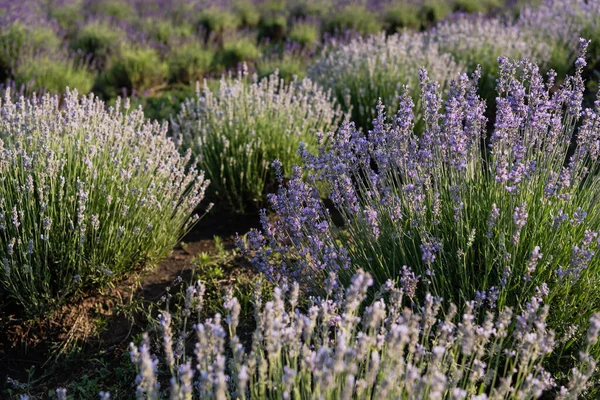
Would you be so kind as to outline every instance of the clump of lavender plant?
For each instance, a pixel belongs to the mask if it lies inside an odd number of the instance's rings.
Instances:
[[[540,288],[545,288],[552,311],[551,320],[560,330],[570,325],[582,325],[600,306],[600,261],[598,257],[600,210],[596,205],[600,196],[599,129],[600,100],[593,109],[582,110],[584,83],[581,76],[587,42],[582,40],[582,54],[576,64],[576,73],[554,91],[554,73],[550,72],[545,82],[534,63],[500,58],[495,125],[490,137],[486,138],[485,102],[477,95],[478,70],[470,79],[465,75],[450,83],[445,103],[438,86],[420,71],[423,133],[414,133],[414,104],[407,90],[399,99],[399,111],[388,121],[382,105],[367,136],[350,123],[325,137],[327,143],[316,157],[304,151],[304,168],[295,168],[292,179],[269,199],[277,217],[272,222],[263,214],[263,230],[247,237],[254,263],[275,281],[290,276],[315,291],[332,270],[348,280],[359,266],[367,268],[379,284],[401,278],[405,264],[424,279],[431,294],[460,303],[480,293],[493,307],[522,306]],[[329,184],[328,198],[342,222],[335,225],[317,190],[319,181]]]
[[[551,65],[560,73],[565,73],[577,57],[578,49],[576,44],[579,37],[586,37],[595,38],[600,29],[599,19],[600,15],[600,6],[597,1],[575,0],[545,0],[536,7],[524,7],[520,12],[519,19],[517,23],[518,29],[534,37],[536,41],[543,41],[549,45]],[[597,63],[600,51],[593,40],[591,46],[591,60],[593,66]]]
[[[574,399],[588,388],[597,362],[586,353],[598,340],[600,314],[593,315],[584,348],[566,386],[561,386],[542,364],[556,344],[554,333],[547,328],[548,307],[540,298],[532,297],[520,313],[508,308],[500,312],[488,312],[469,301],[462,313],[452,304],[444,311],[441,299],[427,294],[422,304],[409,308],[403,306],[404,291],[389,282],[378,292],[386,296],[371,302],[367,300],[367,292],[373,281],[369,274],[358,270],[347,289],[329,292],[327,299],[311,298],[309,309],[305,313],[298,309],[299,285],[281,285],[274,289],[273,300],[263,303],[259,292],[256,297],[256,327],[251,344],[247,349],[237,335],[239,321],[240,305],[235,297],[227,297],[223,306],[227,313],[225,318],[218,314],[179,333],[177,342],[196,334],[194,356],[185,353],[185,348],[175,344],[175,331],[170,314],[164,312],[160,317],[166,366],[171,375],[169,391],[172,399],[280,399],[339,399],[366,398],[389,399],[405,398],[412,399],[535,399],[554,392],[562,399]],[[140,398],[156,399],[168,392],[158,387],[159,360],[152,353],[149,337],[145,336],[140,347],[131,344],[131,358],[138,370],[136,395]],[[186,321],[195,306],[185,302],[182,321]],[[196,284],[188,292],[192,298],[203,291]]]
[[[309,67],[308,77],[325,87],[331,89],[344,110],[351,112],[352,120],[360,127],[364,129],[372,127],[371,123],[377,115],[376,107],[379,98],[391,113],[395,113],[399,106],[398,97],[406,84],[413,89],[413,97],[418,97],[418,85],[417,74],[420,68],[424,67],[444,86],[446,81],[456,76],[464,68],[457,64],[449,54],[442,53],[437,43],[426,35],[415,33],[411,33],[388,36],[381,34],[363,38],[356,38],[347,43],[336,45],[325,51],[325,56]]]
[[[166,138],[167,127],[147,122],[141,110],[120,113],[120,105],[106,111],[104,103],[92,96],[79,98],[77,92],[68,91],[63,98],[47,95],[13,102],[8,93],[0,106],[0,261],[0,289],[4,299],[16,302],[29,313],[43,313],[48,307],[59,304],[78,290],[103,284],[141,265],[150,265],[165,255],[197,219],[191,215],[203,197],[207,183],[202,172],[187,167],[192,154],[181,155],[173,142]]]
[[[27,58],[21,61],[15,68],[13,75],[15,81],[17,85],[26,85],[36,90],[52,93],[61,93],[68,87],[75,89],[82,94],[88,94],[94,86],[95,74],[89,71],[87,65],[60,54],[50,57],[46,56],[42,56]]]
[[[221,207],[241,211],[253,207],[261,202],[269,188],[274,188],[277,182],[269,164],[276,159],[282,160],[283,175],[289,175],[293,164],[298,161],[297,148],[301,141],[306,143],[308,149],[315,149],[317,144],[316,132],[333,128],[340,117],[340,111],[329,100],[329,95],[307,79],[286,83],[275,74],[259,82],[254,75],[248,85],[245,81],[250,77],[243,70],[236,79],[222,79],[218,90],[212,91],[205,83],[202,91],[198,89],[196,98],[187,100],[182,106],[181,111],[173,122],[173,130],[182,142],[184,147],[192,150],[193,154],[199,157],[198,167],[205,171],[212,184],[210,192]]]
[[[497,60],[500,55],[512,59],[526,58],[536,61],[542,70],[547,69],[551,56],[550,46],[542,40],[535,36],[531,31],[511,22],[506,22],[498,19],[480,18],[465,18],[450,22],[442,23],[429,33],[439,44],[441,50],[452,55],[457,60],[465,64],[470,71],[474,71],[479,65],[482,69],[482,77],[480,81],[480,93],[490,104],[495,98],[495,86],[498,75],[498,65]]]
[[[44,50],[48,53],[57,52],[60,46],[60,39],[53,28],[39,23],[33,24],[28,24],[18,21],[11,22],[1,19],[2,27],[0,30],[0,80],[4,82],[8,76],[12,75],[17,65],[25,59],[30,58]]]

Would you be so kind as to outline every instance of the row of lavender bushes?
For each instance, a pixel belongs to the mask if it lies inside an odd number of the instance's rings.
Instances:
[[[431,31],[399,33],[387,36],[383,33],[346,40],[331,40],[323,51],[323,55],[308,68],[308,78],[319,85],[323,90],[305,80],[298,85],[295,80],[288,86],[273,76],[257,83],[258,76],[240,73],[236,80],[220,81],[220,89],[213,89],[206,81],[195,99],[185,100],[178,115],[171,119],[175,135],[183,139],[183,145],[201,157],[199,168],[205,170],[213,184],[208,192],[222,208],[235,212],[243,212],[263,206],[266,194],[276,186],[274,175],[268,163],[277,157],[282,163],[282,174],[287,178],[291,173],[291,165],[298,160],[294,152],[299,141],[304,142],[310,152],[315,150],[314,132],[330,130],[341,118],[337,106],[362,130],[370,129],[377,116],[377,102],[381,100],[390,114],[395,114],[406,85],[415,104],[415,129],[420,132],[423,127],[418,70],[424,67],[444,91],[452,79],[462,72],[474,72],[480,67],[479,92],[488,104],[487,116],[493,124],[495,111],[496,83],[499,73],[497,59],[502,56],[535,60],[542,71],[555,70],[560,81],[571,68],[577,54],[577,33],[593,33],[595,20],[600,12],[593,4],[574,0],[569,5],[571,13],[565,13],[565,4],[551,1],[537,8],[523,9],[521,17],[516,20],[487,19],[462,17],[456,20],[439,24]],[[556,19],[560,33],[536,29],[536,21],[546,18]],[[594,50],[590,58],[593,65],[599,53]],[[593,67],[587,68],[581,73],[588,78]],[[312,100],[299,100],[310,91]],[[328,104],[327,97],[333,97],[337,104]],[[258,98],[268,100],[258,107]],[[281,99],[280,93],[285,93],[290,100]]]
[[[382,104],[368,134],[346,121],[335,134],[319,135],[322,144],[317,155],[301,149],[303,162],[284,183],[279,160],[273,164],[281,181],[279,192],[269,196],[274,215],[262,214],[263,230],[251,232],[239,245],[268,279],[276,283],[271,300],[263,302],[259,288],[255,296],[256,329],[249,344],[237,335],[241,304],[230,294],[224,298],[225,316],[217,314],[201,323],[204,287],[200,281],[187,288],[180,306],[160,314],[162,357],[154,356],[154,342],[146,335],[140,345],[131,344],[131,359],[138,371],[135,396],[142,399],[243,398],[421,398],[482,399],[593,398],[598,395],[599,269],[599,177],[600,101],[591,108],[583,108],[585,53],[589,43],[582,38],[574,74],[557,85],[555,72],[542,75],[534,62],[499,58],[495,125],[487,136],[486,103],[478,94],[480,71],[449,80],[445,96],[424,69],[419,72],[422,132],[415,132],[415,106],[409,89],[402,90],[396,114],[387,118]],[[67,398],[66,390],[58,389],[59,398]],[[187,342],[196,342],[191,354]],[[331,207],[320,198],[324,192]]]
[[[173,122],[179,139],[189,150],[182,156],[178,145],[166,137],[166,127],[146,122],[141,111],[120,112],[120,104],[108,111],[100,100],[69,94],[62,100],[53,96],[13,102],[8,94],[1,107],[2,170],[2,292],[31,314],[39,314],[81,290],[103,284],[141,264],[151,264],[163,256],[194,221],[193,212],[204,196],[206,182],[196,166],[217,181],[213,196],[235,208],[259,201],[276,177],[281,183],[279,194],[269,196],[276,219],[262,215],[263,231],[250,233],[245,249],[255,265],[276,283],[290,278],[300,285],[291,292],[291,307],[277,319],[272,308],[282,309],[283,300],[266,303],[249,353],[237,346],[235,300],[228,299],[231,350],[226,350],[219,317],[197,325],[200,357],[197,389],[193,389],[194,371],[180,349],[173,355],[168,315],[163,316],[167,368],[173,377],[171,396],[189,399],[193,390],[206,397],[357,396],[536,398],[547,392],[574,399],[581,392],[593,397],[598,323],[598,244],[597,175],[600,104],[583,109],[586,40],[575,63],[575,74],[557,83],[554,71],[544,79],[537,64],[500,57],[497,64],[479,60],[486,54],[539,57],[547,70],[556,51],[576,52],[552,41],[532,48],[517,28],[494,21],[490,25],[510,32],[504,44],[492,36],[476,42],[463,39],[484,26],[481,21],[464,20],[460,24],[439,26],[434,34],[457,42],[447,47],[421,34],[359,39],[336,55],[376,54],[354,74],[338,75],[348,90],[332,87],[342,105],[358,120],[330,133],[342,116],[324,91],[309,81],[285,83],[276,76],[244,86],[244,77],[224,79],[218,92],[206,89],[187,102]],[[131,356],[140,369],[138,396],[157,399],[157,362],[146,343]],[[296,311],[296,290],[314,297],[316,327],[291,329],[308,322],[313,314]],[[571,35],[596,29],[577,12],[564,15]],[[488,132],[486,88],[498,77],[493,130]],[[350,286],[347,298],[324,287],[333,273],[341,287]],[[443,301],[456,303],[463,319],[441,312]],[[398,69],[398,53],[417,60],[406,72]],[[390,293],[366,291],[370,278]],[[294,168],[295,148],[301,141],[302,166]],[[481,337],[465,338],[466,324],[471,323]],[[334,71],[324,69],[313,76],[337,79]],[[386,303],[388,319],[371,313]],[[266,340],[281,328],[287,340]],[[521,21],[535,21],[536,14],[526,10]],[[433,80],[417,65],[422,62],[432,70]],[[480,56],[472,55],[479,42],[486,43]],[[367,308],[362,319],[354,319],[362,303]],[[353,282],[365,291],[360,296],[352,292]],[[429,313],[445,320],[426,323]],[[557,15],[564,11],[558,3],[550,3]],[[573,2],[590,13],[592,4]],[[478,353],[468,342],[482,340]],[[280,157],[271,173],[267,161]],[[401,285],[404,303],[392,286]],[[333,208],[326,207],[320,196],[326,195]],[[485,313],[499,313],[496,322]],[[409,334],[412,318],[419,321]],[[374,108],[376,97],[386,102]],[[372,303],[379,294],[385,303]],[[508,309],[519,315],[513,322]],[[409,304],[413,311],[397,311]],[[331,373],[318,374],[324,365]]]
[[[475,1],[469,0],[429,0],[423,4],[412,1],[399,3],[383,1],[374,3],[327,0],[269,0],[254,2],[246,0],[217,2],[200,0],[195,1],[177,0],[173,2],[113,0],[33,0],[20,3],[5,1],[0,4],[2,11],[0,29],[0,81],[11,78],[20,85],[32,83],[35,88],[61,93],[67,84],[83,93],[94,91],[106,100],[122,93],[146,93],[152,97],[167,86],[177,89],[207,75],[219,73],[243,61],[255,66],[262,76],[274,72],[274,62],[288,79],[295,73],[301,74],[307,59],[321,43],[324,35],[335,35],[350,31],[369,34],[385,30],[391,33],[403,28],[422,29],[446,17],[453,11],[484,12],[502,5],[500,0]],[[294,54],[293,60],[283,55],[286,48]]]
[[[203,92],[198,92],[195,99],[182,99],[180,113],[170,116],[174,133],[182,139],[184,148],[190,148],[200,159],[198,168],[206,171],[213,184],[208,192],[221,208],[240,213],[264,204],[265,194],[277,184],[268,163],[276,158],[282,160],[284,176],[290,176],[292,163],[298,160],[295,150],[299,141],[306,142],[310,150],[314,150],[314,132],[331,130],[341,117],[336,105],[328,103],[325,96],[333,96],[343,111],[362,129],[368,129],[377,115],[376,103],[381,98],[389,113],[396,113],[400,93],[405,85],[410,85],[413,100],[417,106],[417,131],[422,128],[417,71],[423,66],[445,89],[448,81],[462,71],[473,72],[480,64],[483,76],[480,80],[480,89],[493,115],[495,81],[498,75],[496,60],[500,54],[512,58],[526,57],[537,61],[543,71],[555,68],[561,78],[574,58],[573,44],[578,33],[594,34],[594,21],[600,10],[591,3],[573,0],[566,6],[562,2],[547,1],[541,7],[522,10],[520,18],[515,21],[495,19],[465,18],[440,24],[429,32],[360,37],[347,41],[331,41],[323,56],[309,67],[308,76],[322,87],[323,91],[304,80],[298,89],[296,80],[288,84],[261,83],[243,71],[234,83],[231,78],[215,84],[204,83]],[[99,52],[92,57],[115,74],[104,74],[101,80],[114,82],[113,87],[132,87],[157,84],[155,71],[147,71],[146,66],[166,71],[160,59],[149,49],[130,46],[126,57],[122,52],[119,63],[108,62],[112,52],[121,49],[114,44],[119,32],[98,19],[77,30],[80,46],[93,46],[86,52]],[[19,58],[15,51],[29,51],[25,44],[27,31],[23,23],[17,22],[8,26],[4,40],[6,61]],[[202,64],[188,45],[176,46],[185,60],[175,57],[169,58],[171,65],[190,80],[199,79],[206,71],[196,74],[183,64],[189,62]],[[61,80],[56,87],[79,87],[78,80],[70,75],[71,67],[57,66],[54,71],[60,71]],[[43,42],[49,48],[54,41],[47,38],[42,24],[40,33],[31,35],[29,41],[33,47]],[[555,30],[536,29],[540,21],[551,18],[558,23]],[[35,63],[29,70],[33,73],[43,73],[45,63]],[[295,98],[310,92],[315,104]],[[259,99],[275,99],[257,107]],[[245,110],[250,107],[250,112],[231,111],[232,107]],[[282,100],[279,93],[286,93],[290,100]],[[276,130],[286,134],[276,134],[277,140],[271,140]],[[592,55],[592,65],[597,57],[595,50]],[[103,31],[102,38],[97,37],[98,29]],[[271,76],[267,81],[277,80]],[[250,90],[243,89],[249,84]]]
[[[323,56],[308,67],[308,77],[334,92],[337,100],[345,111],[351,111],[353,121],[363,129],[372,128],[371,122],[377,117],[376,105],[380,97],[390,113],[396,113],[398,106],[398,96],[404,85],[411,85],[413,100],[417,100],[418,89],[417,70],[423,66],[444,87],[449,78],[456,76],[457,71],[473,72],[480,65],[483,75],[480,84],[481,95],[491,104],[495,99],[495,88],[498,72],[496,59],[500,56],[512,58],[529,58],[537,63],[542,71],[555,70],[561,78],[570,71],[577,54],[577,41],[578,37],[596,38],[598,31],[597,21],[600,9],[597,3],[580,0],[558,1],[548,0],[536,7],[521,8],[519,18],[483,18],[464,15],[438,24],[427,32],[361,37],[339,43],[333,39],[325,48]],[[596,69],[600,55],[596,44],[592,44],[590,57],[591,63],[586,76]]]
[[[133,3],[104,0],[86,2],[70,1],[45,4],[34,1],[23,5],[7,4],[0,32],[0,79],[12,78],[21,85],[61,93],[67,85],[84,93],[92,91],[108,100],[124,93],[146,93],[147,112],[154,117],[164,119],[177,112],[182,98],[194,94],[189,84],[206,77],[217,76],[225,69],[230,69],[243,62],[254,67],[260,77],[268,76],[277,69],[285,80],[308,73],[314,81],[334,91],[339,102],[359,126],[367,128],[375,116],[376,101],[380,96],[391,108],[401,84],[416,83],[411,65],[426,66],[434,78],[443,81],[445,72],[436,77],[436,66],[443,70],[449,54],[457,66],[473,71],[477,64],[484,66],[483,96],[493,101],[495,59],[500,55],[533,58],[544,69],[554,68],[562,77],[571,64],[576,51],[572,45],[578,37],[592,37],[596,32],[597,6],[584,0],[557,1],[546,0],[540,6],[521,9],[516,20],[510,14],[490,19],[458,14],[427,32],[399,39],[393,37],[387,42],[382,32],[378,38],[348,40],[344,36],[325,41],[326,47],[321,51],[320,33],[327,28],[314,26],[311,18],[322,18],[326,15],[340,19],[333,31],[375,34],[383,30],[382,24],[360,21],[374,17],[362,6],[337,4],[315,1],[242,3],[214,5],[197,2],[175,2],[158,6],[152,2]],[[372,6],[376,11],[389,13],[387,34],[422,25],[409,22],[421,15],[433,15],[434,22],[444,18],[452,8],[461,11],[481,11],[498,4],[490,0],[481,10],[456,1],[453,7],[444,2],[428,2],[420,12],[417,3],[406,1],[393,5],[382,2]],[[262,40],[249,39],[253,35],[234,33],[241,24],[260,33],[260,21],[268,26]],[[289,40],[276,45],[273,36],[282,31]],[[410,66],[406,70],[394,71],[398,62]],[[418,51],[416,59],[405,56],[407,50]],[[283,19],[283,28],[273,21]],[[294,21],[288,30],[286,21]],[[598,53],[594,48],[592,52],[594,60]],[[417,41],[406,48],[409,40]],[[437,53],[445,54],[438,61]]]
[[[138,268],[153,265],[170,251],[197,219],[194,215],[204,198],[208,182],[212,180],[207,199],[215,202],[221,210],[232,209],[242,211],[265,201],[264,194],[276,188],[276,179],[270,164],[273,159],[283,159],[287,171],[300,160],[297,150],[301,142],[313,150],[317,150],[317,132],[334,130],[342,116],[340,110],[329,100],[331,96],[309,80],[286,82],[275,74],[261,81],[242,70],[237,77],[224,77],[214,92],[205,86],[195,99],[187,100],[172,125],[171,138],[166,124],[147,121],[142,110],[130,110],[129,100],[109,108],[95,96],[80,97],[76,91],[67,91],[65,96],[20,97],[7,90],[0,106],[0,132],[3,180],[0,189],[0,233],[3,245],[0,254],[3,303],[15,303],[30,316],[46,314],[77,293],[102,286]]]

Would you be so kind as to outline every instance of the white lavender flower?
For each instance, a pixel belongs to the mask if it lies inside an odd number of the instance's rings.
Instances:
[[[377,399],[416,398],[456,399],[477,398],[507,399],[538,398],[556,386],[555,378],[541,366],[544,359],[554,346],[553,333],[546,328],[547,310],[534,298],[517,318],[513,318],[511,309],[507,308],[498,315],[488,312],[481,324],[477,322],[472,303],[468,303],[461,322],[456,320],[456,307],[452,306],[444,313],[440,303],[431,295],[422,307],[405,308],[382,299],[370,304],[367,293],[373,279],[360,270],[339,300],[344,308],[339,322],[331,327],[330,318],[338,311],[333,301],[315,298],[314,304],[306,314],[293,307],[295,293],[285,285],[275,286],[272,300],[256,307],[257,323],[249,351],[240,346],[236,332],[225,333],[219,314],[195,325],[197,336],[195,364],[185,362],[171,370],[171,399],[191,399],[192,385],[201,398],[220,399],[234,398],[263,399],[266,388],[275,398],[363,398],[368,394]],[[138,396],[154,399],[159,397],[154,359],[148,352],[148,336],[139,348],[131,343],[131,359],[140,370],[137,380]],[[560,391],[560,398],[575,398],[582,393],[590,379],[595,363],[583,352],[579,365],[570,376],[570,383]],[[590,330],[590,345],[597,343],[598,319],[594,316]],[[237,299],[229,294],[223,301],[229,311],[236,309]],[[163,312],[160,322],[179,320]],[[507,336],[508,331],[514,331],[513,339]],[[391,291],[387,285],[381,291]],[[231,327],[234,316],[228,318]],[[171,358],[167,349],[167,364]]]
[[[0,103],[0,137],[2,144],[0,199],[0,258],[10,260],[11,269],[25,270],[25,265],[34,266],[26,279],[21,279],[4,268],[0,272],[0,284],[6,299],[17,302],[31,313],[44,313],[54,298],[66,299],[76,288],[72,284],[74,276],[79,276],[83,284],[106,282],[111,278],[102,271],[111,271],[112,277],[121,275],[140,262],[153,263],[165,254],[191,226],[195,208],[202,199],[207,185],[201,172],[188,166],[191,155],[182,156],[173,141],[167,138],[167,127],[147,122],[141,110],[128,111],[126,118],[117,107],[106,111],[105,104],[93,96],[81,97],[74,90],[60,98],[49,95],[14,102],[8,91]],[[137,232],[135,240],[125,236]],[[144,202],[144,198],[153,198],[154,202]],[[151,231],[140,228],[153,226]]]
[[[239,211],[255,206],[266,198],[266,188],[277,183],[276,176],[269,164],[276,159],[281,160],[284,175],[289,175],[294,164],[299,161],[297,151],[300,141],[313,150],[317,147],[317,132],[333,129],[342,115],[337,107],[330,102],[328,93],[307,79],[287,84],[276,74],[259,81],[257,76],[249,76],[243,70],[235,80],[223,77],[218,90],[212,91],[205,82],[202,91],[198,88],[196,98],[185,101],[180,112],[172,122],[172,127],[177,140],[181,141],[184,148],[190,149],[198,161],[198,167],[206,171],[207,177],[212,183],[209,189],[212,196],[219,201],[217,205]],[[248,79],[252,80],[249,85],[244,82]]]

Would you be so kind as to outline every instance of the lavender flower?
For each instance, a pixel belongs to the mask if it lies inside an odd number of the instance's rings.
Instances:
[[[257,204],[265,199],[268,187],[276,185],[276,177],[269,164],[277,158],[282,164],[282,174],[289,176],[292,166],[299,158],[296,151],[301,141],[310,150],[316,149],[317,138],[316,133],[334,127],[341,115],[337,107],[329,101],[329,95],[309,80],[295,81],[287,84],[276,74],[258,82],[258,76],[248,76],[247,72],[241,71],[236,79],[222,78],[219,90],[211,91],[205,82],[202,92],[198,87],[196,98],[186,100],[179,115],[171,122],[177,140],[182,142],[183,147],[191,150],[198,161],[198,167],[207,171],[207,177],[212,182],[211,193],[223,206],[241,212],[249,205]],[[252,81],[250,85],[243,83],[247,78]]]
[[[74,90],[61,97],[47,95],[13,102],[9,92],[0,103],[1,171],[5,178],[0,185],[0,220],[5,228],[0,230],[0,259],[7,259],[12,267],[21,270],[27,265],[35,267],[27,279],[20,279],[13,273],[0,272],[0,285],[9,298],[25,307],[28,313],[44,313],[55,298],[65,300],[80,285],[72,285],[76,276],[82,286],[108,281],[125,273],[136,264],[142,262],[154,263],[163,256],[191,226],[193,211],[203,198],[207,184],[202,173],[188,166],[191,155],[182,156],[173,142],[167,138],[167,127],[148,122],[140,110],[129,111],[126,116],[119,111],[120,103],[110,110],[105,110],[105,104],[93,96],[81,97]],[[153,226],[152,231],[140,230],[142,226]],[[130,235],[137,232],[133,240]]]
[[[432,294],[461,304],[477,298],[479,307],[502,310],[505,306],[523,307],[533,296],[542,297],[559,316],[552,317],[552,324],[583,326],[595,311],[594,299],[600,300],[600,293],[593,289],[600,284],[596,231],[600,214],[594,211],[598,188],[597,121],[597,110],[580,111],[583,92],[582,63],[577,64],[574,75],[557,87],[555,73],[542,76],[539,66],[529,61],[499,57],[495,123],[487,139],[486,103],[477,95],[481,70],[448,82],[445,94],[424,69],[418,72],[421,108],[419,126],[416,130],[412,94],[401,87],[398,99],[400,106],[396,115],[386,115],[386,107],[380,102],[370,131],[360,131],[353,123],[344,123],[336,133],[323,133],[318,155],[300,148],[304,166],[296,168],[289,181],[281,184],[278,193],[270,197],[274,218],[261,217],[262,231],[252,233],[245,251],[253,256],[252,262],[275,283],[292,276],[306,293],[324,296],[322,284],[332,272],[338,275],[340,284],[349,285],[353,271],[367,267],[377,284],[401,283],[406,277],[401,265],[409,265],[416,276],[425,277]],[[580,57],[584,58],[587,42],[581,42]],[[542,371],[531,376],[545,383]],[[328,203],[321,202],[324,186]],[[580,328],[576,340],[583,340]],[[551,279],[558,274],[561,280]]]
[[[356,38],[346,43],[337,43],[333,41],[325,51],[325,56],[309,67],[308,76],[326,88],[331,89],[344,110],[351,112],[353,120],[363,129],[372,128],[371,122],[377,118],[377,104],[380,99],[392,114],[407,105],[398,99],[405,85],[410,86],[416,98],[418,91],[417,71],[424,67],[428,69],[433,77],[443,84],[456,76],[464,68],[453,60],[451,56],[442,52],[438,43],[424,34],[412,33],[388,35],[381,34],[363,38]]]
[[[404,309],[401,302],[380,300],[373,303],[367,300],[367,291],[373,282],[368,274],[360,270],[352,279],[352,284],[338,300],[342,308],[337,308],[331,300],[315,299],[307,313],[295,309],[295,291],[286,297],[287,288],[283,285],[274,287],[273,299],[255,309],[256,327],[249,350],[240,347],[235,331],[225,334],[218,314],[197,324],[196,360],[193,365],[185,362],[172,372],[170,396],[176,399],[190,399],[192,384],[201,398],[239,398],[262,399],[267,386],[272,395],[281,398],[331,398],[343,394],[344,398],[364,397],[368,392],[381,399],[427,397],[464,399],[471,393],[473,398],[507,398],[536,398],[551,393],[557,382],[554,376],[543,368],[542,363],[555,344],[553,331],[546,329],[548,310],[533,298],[515,319],[509,307],[498,314],[488,313],[480,324],[472,302],[468,302],[460,321],[456,317],[456,306],[443,311],[440,302],[431,296],[421,305]],[[156,379],[149,375],[157,369],[147,354],[147,335],[139,348],[132,344],[132,360],[141,370],[137,378],[138,395],[143,394],[148,398],[157,398]],[[596,366],[586,353],[582,353],[580,366],[571,373],[569,386],[560,390],[561,396],[573,398],[581,394],[591,378],[590,366]],[[593,316],[590,331],[590,345],[597,343],[597,318]],[[236,304],[237,299],[227,296],[225,304]],[[332,315],[340,316],[336,324],[330,325]],[[515,332],[512,338],[507,335],[510,330]]]

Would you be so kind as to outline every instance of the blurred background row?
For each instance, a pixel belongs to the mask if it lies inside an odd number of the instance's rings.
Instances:
[[[359,35],[426,30],[441,21],[462,18],[467,14],[493,16],[508,19],[515,18],[524,3],[502,0],[388,0],[366,1],[324,0],[266,0],[262,1],[236,0],[213,1],[195,0],[38,0],[19,2],[1,0],[0,5],[0,83],[13,86],[21,92],[47,91],[61,93],[65,87],[75,88],[81,93],[93,92],[110,103],[118,96],[131,97],[136,104],[144,103],[147,116],[163,120],[178,109],[178,104],[185,98],[194,94],[194,82],[218,77],[244,63],[261,78],[278,70],[281,77],[289,81],[294,75],[303,78],[309,65],[333,42],[346,42]]]

